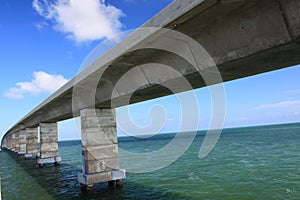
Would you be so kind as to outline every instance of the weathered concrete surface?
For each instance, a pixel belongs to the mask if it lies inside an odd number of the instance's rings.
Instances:
[[[61,158],[59,157],[58,156],[58,136],[57,123],[41,123],[39,124],[40,128],[40,156],[38,160],[37,161],[38,164],[41,164],[49,162],[49,163],[58,161],[59,160],[60,162]]]
[[[58,164],[61,162],[61,157],[50,157],[52,158],[48,158],[38,159],[37,162],[41,167],[44,163],[45,164],[51,163]]]
[[[20,131],[16,131],[18,132],[15,132],[13,139],[14,137],[14,143],[13,141],[14,145],[14,149],[13,147],[14,151],[14,152],[18,153],[20,150],[20,146],[19,139]]]
[[[13,141],[13,135],[15,134],[9,134],[8,136],[4,138],[6,141],[6,148],[10,150],[12,150],[14,148]]]
[[[121,170],[115,170],[102,172],[94,174],[86,174],[78,173],[78,179],[79,183],[86,185],[91,185],[94,183],[107,182],[113,180],[120,180],[126,178],[126,173],[124,169],[119,169]]]
[[[18,141],[19,145],[18,154],[25,154],[26,152],[26,146],[27,142],[26,141],[27,133],[25,129],[23,129],[19,131]]]
[[[82,173],[78,173],[78,180],[81,184],[88,185],[93,185],[94,183],[108,181],[112,180],[112,171],[119,171],[118,149],[117,138],[116,123],[114,109],[84,109],[80,111],[81,117],[81,132],[82,144],[83,168]],[[125,171],[123,177],[125,179]]]
[[[16,139],[16,132],[10,135],[11,146],[11,150],[14,151],[15,151]]]
[[[27,158],[32,157],[36,157],[38,154],[38,128],[26,128],[27,137],[26,142],[26,152],[25,157]]]
[[[6,137],[7,139],[8,137],[7,141],[7,148],[11,150],[14,148],[13,143],[12,145],[13,141],[13,135],[15,134],[11,134]]]
[[[6,138],[3,138],[2,148],[8,148],[8,144],[7,140],[8,142],[8,137],[4,137]]]

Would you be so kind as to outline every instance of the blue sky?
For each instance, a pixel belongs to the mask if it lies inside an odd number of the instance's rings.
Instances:
[[[93,48],[113,34],[132,29],[137,28],[169,4],[172,0],[108,0],[104,1],[92,0],[81,1],[73,0],[71,5],[69,1],[53,0],[0,0],[0,53],[1,75],[0,94],[0,136],[4,133],[27,113],[49,96],[54,90],[76,75],[83,61]],[[226,99],[226,110],[225,127],[248,126],[266,124],[300,122],[300,65],[288,68],[225,83]],[[154,105],[159,105],[165,109],[166,124],[158,131],[165,132],[177,131],[180,120],[180,106],[175,97],[172,96],[130,106],[130,115],[134,122],[141,127],[149,125],[152,121],[148,111]],[[210,119],[210,98],[208,90],[204,89],[193,90],[198,100],[200,112],[199,116],[200,122],[193,122],[194,118],[191,115],[190,123],[197,123],[200,129],[207,129]],[[59,139],[70,139],[79,138],[75,120],[70,120],[59,123]],[[126,120],[118,118],[118,123],[124,125]],[[122,134],[121,129],[118,134]]]

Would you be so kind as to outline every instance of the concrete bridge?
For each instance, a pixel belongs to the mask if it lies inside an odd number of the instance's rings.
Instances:
[[[173,92],[164,86],[170,85],[178,92],[241,78],[299,64],[300,60],[300,1],[295,0],[176,0],[174,2],[142,26],[139,30],[135,31],[104,55],[91,64],[65,85],[25,116],[7,131],[2,139],[1,147],[22,154],[27,158],[36,157],[37,163],[41,166],[45,163],[53,163],[58,164],[62,161],[58,155],[58,137],[57,122],[79,116],[81,120],[83,171],[78,176],[78,181],[84,186],[91,187],[95,183],[108,181],[112,184],[117,180],[119,184],[125,176],[125,170],[120,169],[118,157],[118,144],[114,108],[171,94]],[[191,63],[181,55],[175,55],[180,49],[197,64],[198,68],[193,67]],[[160,70],[163,66],[169,66],[179,73],[169,73],[163,70],[153,75],[156,69]],[[187,80],[192,88],[180,87],[182,79]],[[201,51],[195,50],[191,39],[201,45]],[[181,38],[173,38],[171,30],[178,31]],[[123,75],[130,72],[122,84],[118,84]],[[38,133],[40,137],[40,149],[38,153]],[[174,52],[166,51],[171,48]]]

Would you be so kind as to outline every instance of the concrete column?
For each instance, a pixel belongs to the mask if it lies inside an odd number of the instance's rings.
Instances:
[[[7,147],[10,151],[12,148],[12,134],[9,134],[7,137]]]
[[[93,184],[101,182],[109,182],[111,183],[117,180],[118,183],[121,184],[121,180],[125,178],[125,170],[121,170],[119,167],[118,150],[118,146],[115,115],[113,109],[96,109],[96,111],[93,109],[84,109],[80,111],[81,121],[82,152],[82,156],[83,164],[82,173],[78,173],[78,181],[80,182],[82,189],[92,189]]]
[[[25,159],[32,158],[36,158],[38,154],[38,128],[26,128],[27,137],[26,142],[26,150]]]
[[[15,133],[14,133],[10,135],[10,149],[11,151],[15,151],[15,142],[16,144],[15,137]]]
[[[24,155],[26,152],[26,130],[24,129],[19,131],[18,142],[19,143],[18,148],[18,155]]]
[[[7,141],[7,145],[8,143],[7,148],[10,150],[12,150],[13,146],[12,148],[12,134],[10,134],[6,137],[8,138]]]
[[[44,165],[42,164],[49,163],[54,163],[56,166],[61,160],[61,159],[58,155],[58,134],[57,123],[40,123],[40,156],[36,163],[38,163],[40,167]]]
[[[1,148],[6,148],[7,150],[8,146],[7,140],[8,136],[5,136],[3,140]]]
[[[14,133],[13,136],[14,146],[13,151],[17,153],[18,153],[20,148],[19,143],[19,131],[18,131]]]
[[[8,137],[6,135],[3,147],[5,147],[7,150],[8,146]]]

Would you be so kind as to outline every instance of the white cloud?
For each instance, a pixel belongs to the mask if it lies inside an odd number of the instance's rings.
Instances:
[[[36,23],[34,25],[38,30],[42,30],[46,27],[48,26],[47,22],[43,21],[44,22]]]
[[[123,25],[120,21],[120,18],[125,15],[121,10],[111,5],[106,4],[104,0],[98,1],[100,0],[56,0],[51,2],[47,0],[33,0],[32,5],[36,12],[47,20],[48,20],[54,23],[53,27],[54,29],[67,34],[67,38],[74,40],[77,42],[91,41],[100,39],[104,38],[108,38],[119,32]]]
[[[29,82],[18,82],[15,87],[12,87],[3,95],[9,98],[18,99],[22,99],[26,93],[34,95],[37,95],[43,92],[45,92],[52,93],[66,83],[69,80],[65,79],[62,75],[52,75],[42,71],[38,71],[33,73],[33,78],[34,79]]]
[[[292,100],[294,101],[290,100],[292,101],[285,101],[269,104],[265,104],[257,106],[255,109],[264,109],[279,108],[295,107],[300,107],[300,100]]]

